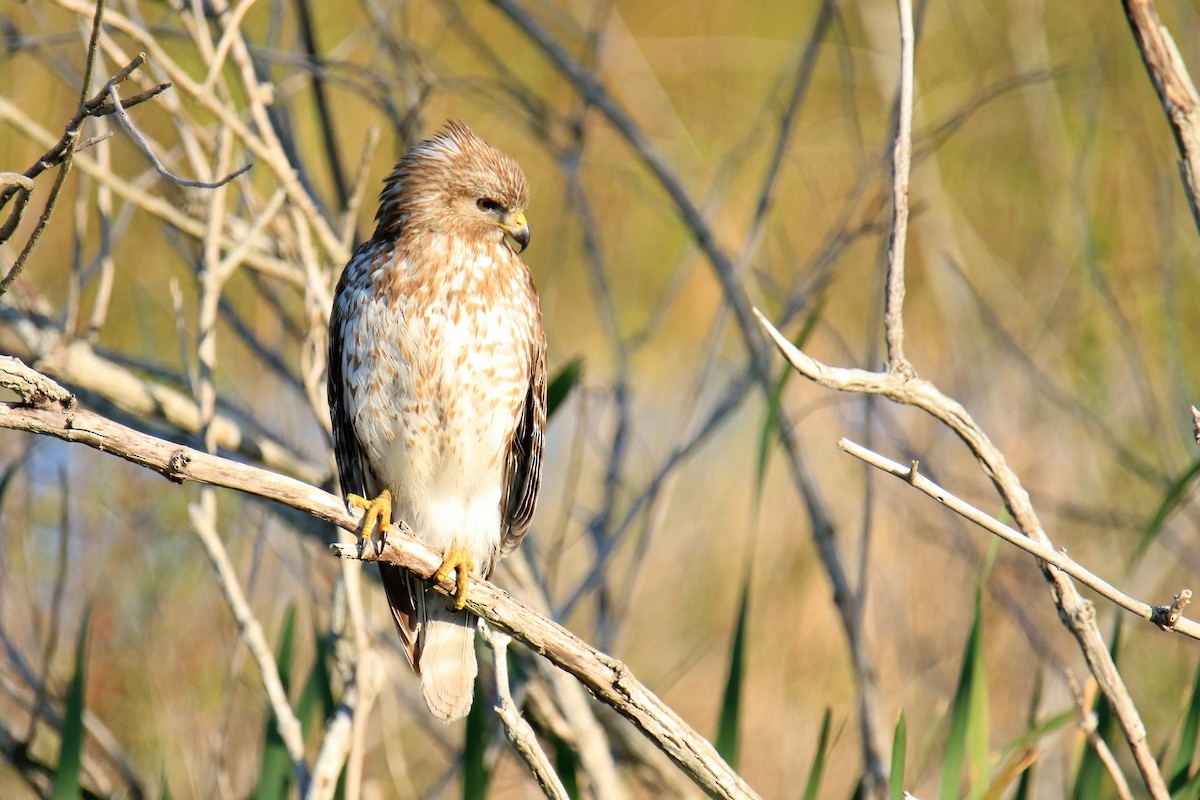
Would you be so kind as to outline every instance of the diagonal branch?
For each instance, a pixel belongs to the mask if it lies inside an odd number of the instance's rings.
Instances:
[[[1161,23],[1152,0],[1123,0],[1124,9],[1146,68],[1158,94],[1174,136],[1180,155],[1180,173],[1195,224],[1200,227],[1200,97],[1179,51],[1166,27]]]
[[[1154,606],[1127,594],[1085,568],[1065,553],[1030,538],[966,502],[920,474],[916,464],[906,467],[844,438],[837,443],[840,449],[872,466],[897,477],[971,522],[1069,575],[1116,605],[1166,630],[1174,630],[1192,639],[1200,639],[1200,623],[1181,617],[1182,607],[1190,603],[1191,591],[1184,588],[1169,605]]]
[[[117,423],[97,413],[80,408],[69,392],[13,357],[0,357],[0,385],[18,393],[22,403],[0,403],[0,428],[26,431],[86,445],[153,470],[175,482],[190,481],[232,489],[289,506],[350,531],[357,532],[361,515],[351,515],[337,497],[300,481],[153,437]],[[710,744],[639,681],[625,664],[603,653],[485,580],[473,581],[467,604],[470,611],[506,631],[580,681],[591,693],[627,718],[711,796],[751,800],[759,796],[729,767]],[[381,554],[371,547],[359,555],[357,545],[332,545],[340,557],[391,562],[428,579],[440,567],[440,558],[409,534],[402,523],[394,527]],[[437,588],[448,595],[456,588],[449,577]]]
[[[977,458],[1011,513],[1022,533],[1042,545],[1053,546],[1037,515],[1027,492],[999,449],[960,403],[944,394],[930,381],[893,372],[876,373],[858,369],[832,367],[821,363],[799,350],[756,310],[760,320],[780,350],[798,372],[819,385],[840,391],[883,395],[896,402],[921,408],[955,432]],[[1114,711],[1151,795],[1158,800],[1169,797],[1156,760],[1149,747],[1145,727],[1097,625],[1094,606],[1083,598],[1068,575],[1043,563],[1043,574],[1052,587],[1052,593],[1061,619],[1075,637],[1091,671]]]

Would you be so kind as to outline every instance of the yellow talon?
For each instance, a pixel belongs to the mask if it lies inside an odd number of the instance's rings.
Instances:
[[[364,509],[361,538],[365,542],[372,540],[374,527],[378,524],[379,534],[379,542],[376,549],[377,553],[381,553],[386,542],[387,532],[392,523],[392,496],[390,490],[385,489],[374,500],[369,500],[361,496],[353,494],[347,495],[347,501],[350,506]]]
[[[475,570],[476,566],[467,548],[459,546],[454,546],[446,553],[440,566],[432,578],[439,584],[448,579],[451,571],[456,571],[456,589],[453,594],[454,600],[454,610],[461,611],[465,606],[468,592],[469,574]]]

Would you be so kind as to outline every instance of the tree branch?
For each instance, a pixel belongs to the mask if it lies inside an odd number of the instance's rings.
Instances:
[[[1200,128],[1200,97],[1172,37],[1160,20],[1152,0],[1123,0],[1124,10],[1149,76],[1156,89],[1170,125],[1180,154],[1180,167],[1181,177],[1195,224],[1200,229]]]
[[[966,519],[1069,575],[1116,605],[1146,620],[1153,622],[1164,630],[1173,630],[1194,639],[1200,639],[1200,623],[1182,617],[1182,610],[1190,601],[1192,592],[1185,588],[1167,605],[1155,606],[1130,596],[1088,570],[1063,552],[1036,541],[978,509],[918,473],[917,463],[908,468],[844,438],[837,443],[840,449],[872,466],[897,477]]]
[[[511,745],[525,763],[545,795],[552,800],[568,800],[569,796],[547,755],[539,743],[532,727],[523,717],[512,695],[509,683],[507,647],[511,640],[510,635],[498,630],[493,630],[485,623],[480,623],[479,629],[485,643],[492,649],[497,688],[497,697],[499,704],[495,709],[504,726],[507,737]]]
[[[821,386],[842,391],[883,395],[896,402],[921,408],[955,432],[977,458],[1025,536],[1053,550],[1052,542],[1040,523],[1027,492],[1001,452],[961,404],[944,394],[930,381],[893,372],[877,373],[859,369],[830,367],[803,353],[756,310],[756,314],[780,350],[798,372]],[[1077,588],[1066,573],[1043,565],[1043,573],[1053,590],[1052,594],[1061,619],[1075,637],[1092,673],[1113,709],[1151,795],[1157,800],[1166,800],[1169,796],[1157,762],[1148,745],[1145,727],[1096,623],[1094,606],[1079,595]]]
[[[175,482],[190,481],[232,489],[284,504],[350,531],[357,532],[361,514],[351,515],[337,497],[300,481],[149,436],[79,407],[72,394],[13,357],[0,357],[0,385],[16,391],[23,403],[0,403],[0,427],[45,435],[82,444],[153,470]],[[467,605],[471,612],[506,631],[581,682],[592,694],[629,719],[704,790],[715,797],[745,799],[759,797],[722,759],[713,746],[636,679],[625,664],[597,650],[566,629],[540,615],[489,582],[478,579],[471,584]],[[369,546],[360,554],[356,544],[330,545],[340,557],[393,563],[427,579],[440,567],[440,558],[412,536],[402,522],[393,527],[381,552]],[[456,586],[449,577],[436,588],[449,596]]]
[[[905,292],[905,254],[909,213],[909,181],[912,153],[912,137],[914,62],[914,34],[912,8],[910,0],[897,0],[900,25],[900,78],[897,103],[897,123],[892,162],[893,189],[892,228],[889,241],[884,318],[888,371],[912,376],[915,372],[904,354],[903,345],[904,332],[903,307]]]

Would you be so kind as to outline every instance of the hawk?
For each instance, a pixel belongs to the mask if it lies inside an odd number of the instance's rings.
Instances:
[[[393,519],[406,521],[420,540],[444,557],[437,575],[439,582],[455,571],[456,591],[452,605],[418,578],[393,565],[379,564],[383,586],[406,653],[420,680],[429,711],[445,722],[463,717],[470,710],[477,667],[474,649],[474,618],[464,611],[470,575],[490,576],[499,558],[515,549],[528,530],[538,495],[546,418],[545,338],[538,298],[530,271],[519,256],[529,242],[527,181],[517,163],[476,136],[465,124],[452,120],[441,133],[412,147],[384,182],[374,235],[355,250],[337,285],[330,322],[328,392],[338,473],[347,505],[365,508],[362,536],[369,540],[376,522],[382,537]]]

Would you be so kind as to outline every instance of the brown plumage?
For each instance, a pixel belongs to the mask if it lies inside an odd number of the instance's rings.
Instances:
[[[525,247],[529,236],[524,217],[529,189],[518,165],[456,121],[441,133],[414,146],[394,168],[381,194],[375,234],[356,249],[337,286],[331,318],[328,387],[339,476],[348,502],[368,509],[365,537],[375,516],[406,521],[420,540],[444,555],[443,572],[457,569],[459,592],[455,605],[397,567],[380,564],[381,577],[407,656],[422,679],[423,694],[432,713],[445,721],[463,717],[470,708],[475,674],[474,618],[461,610],[469,571],[490,576],[499,557],[513,550],[529,528],[539,488],[545,426],[545,340],[538,300],[530,272],[507,237]]]

